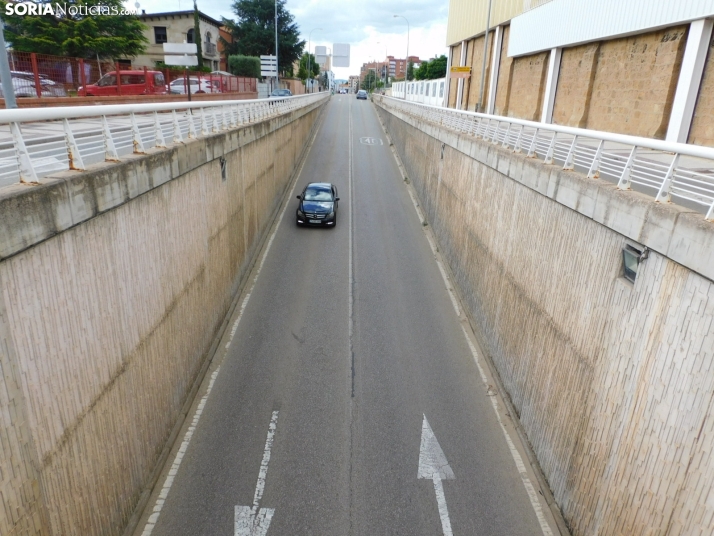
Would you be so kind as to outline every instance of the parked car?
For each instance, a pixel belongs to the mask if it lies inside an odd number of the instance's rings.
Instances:
[[[37,97],[34,74],[32,72],[18,71],[11,71],[12,82],[15,95],[16,98],[26,98]],[[51,80],[43,75],[39,75],[40,87],[40,97],[66,97],[67,93],[62,85]],[[0,97],[4,96],[2,92],[2,88],[0,85]]]
[[[367,100],[367,94],[366,90],[359,90],[357,93],[356,98],[358,99]]]
[[[204,93],[221,93],[221,85],[218,77],[214,78],[211,77],[201,78],[191,76],[188,77],[190,90],[191,94]],[[172,94],[186,94],[187,90],[187,86],[186,79],[182,78],[178,78],[169,83],[169,92]]]
[[[146,76],[143,70],[125,70],[119,71],[119,81],[121,85],[121,95],[167,94],[165,78],[163,73],[159,71],[146,71]],[[96,96],[119,95],[119,87],[117,84],[117,75],[116,71],[111,71],[98,80],[95,84],[89,84],[85,87],[78,88],[78,94],[82,96]]]
[[[270,98],[288,97],[292,96],[292,92],[288,89],[276,89],[271,93]]]
[[[330,227],[336,226],[339,199],[336,187],[330,183],[309,183],[297,197],[300,201],[296,213],[296,223],[298,226],[307,225]]]

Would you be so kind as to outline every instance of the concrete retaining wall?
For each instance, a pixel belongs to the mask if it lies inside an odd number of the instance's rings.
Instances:
[[[681,207],[659,205],[638,193],[618,191],[614,186],[529,159],[496,146],[428,124],[400,112],[398,116],[378,106],[379,114],[407,170],[474,327],[512,402],[555,497],[574,535],[676,535],[711,534],[714,529],[714,424],[712,403],[714,392],[714,224]],[[652,248],[633,285],[622,277],[621,248],[631,241]]]
[[[33,186],[24,185],[3,189],[0,201],[0,365],[4,380],[0,385],[0,534],[105,535],[121,534],[181,413],[183,406],[209,355],[209,351],[275,212],[320,111],[319,103],[261,123],[101,166],[85,172],[65,172]],[[221,180],[220,158],[225,157],[227,177]]]

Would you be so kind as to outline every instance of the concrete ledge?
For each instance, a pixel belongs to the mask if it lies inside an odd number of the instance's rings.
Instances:
[[[18,184],[0,189],[0,260],[4,260],[34,245],[107,211],[115,208],[222,155],[229,153],[277,130],[320,106],[321,101],[287,114],[219,133],[163,148],[150,149],[146,154],[127,155],[119,162],[106,162],[94,165],[83,171],[63,171],[41,179],[38,184]]]
[[[596,179],[589,179],[581,173],[562,170],[559,166],[545,165],[540,161],[489,142],[442,128],[397,111],[387,110],[375,103],[379,109],[398,118],[441,142],[535,191],[599,223],[620,234],[661,254],[709,279],[714,281],[714,223],[705,221],[702,214],[678,205],[657,203],[653,198],[634,191],[619,190],[614,184]]]

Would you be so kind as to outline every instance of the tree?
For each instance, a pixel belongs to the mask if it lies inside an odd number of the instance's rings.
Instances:
[[[232,6],[233,11],[237,17],[236,21],[224,18],[223,22],[234,40],[231,44],[221,38],[226,55],[245,55],[250,56],[271,55],[275,54],[275,1],[271,0],[235,0]],[[306,42],[299,40],[299,29],[292,15],[285,7],[286,0],[275,0],[277,2],[278,18],[278,61],[280,73],[292,73],[292,63],[299,59]]]
[[[260,58],[238,55],[228,56],[228,61],[229,71],[234,75],[252,78],[259,78],[261,75],[261,69]]]
[[[314,77],[319,75],[320,70],[319,66],[316,62],[313,54],[304,53],[300,59],[298,75],[298,78],[302,80],[307,80],[308,76],[308,64],[309,62],[311,75],[310,78],[314,78]]]
[[[196,0],[194,0],[194,42],[197,48],[197,66],[202,68],[203,64],[202,47],[200,27],[200,23],[199,12],[197,6]]]
[[[410,81],[414,79],[414,65],[413,61],[409,60],[408,63],[407,69],[406,76],[407,81]]]
[[[427,78],[432,80],[442,78],[446,76],[447,58],[445,55],[441,55],[441,56],[432,60],[428,63],[427,72]]]
[[[65,14],[56,8],[57,4],[51,4],[55,14],[37,15],[3,15],[5,39],[17,51],[68,56],[72,57],[114,59],[122,57],[132,57],[144,52],[148,41],[143,32],[146,28],[136,16],[118,16],[124,7],[121,0],[67,0]],[[0,12],[6,13],[6,0],[0,0]]]
[[[427,61],[423,61],[420,65],[419,67],[414,74],[414,78],[417,80],[423,80],[427,78],[428,63],[430,63]]]
[[[361,83],[360,89],[363,89],[369,91],[374,90],[377,85],[377,78],[376,74],[374,70],[369,70],[365,76]]]

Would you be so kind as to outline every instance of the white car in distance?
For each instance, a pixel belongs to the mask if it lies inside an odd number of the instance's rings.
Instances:
[[[219,80],[213,80],[209,78],[206,78],[190,77],[188,79],[191,94],[204,93],[221,93]],[[186,79],[182,78],[178,78],[169,83],[169,92],[172,94],[187,94],[187,86]]]

